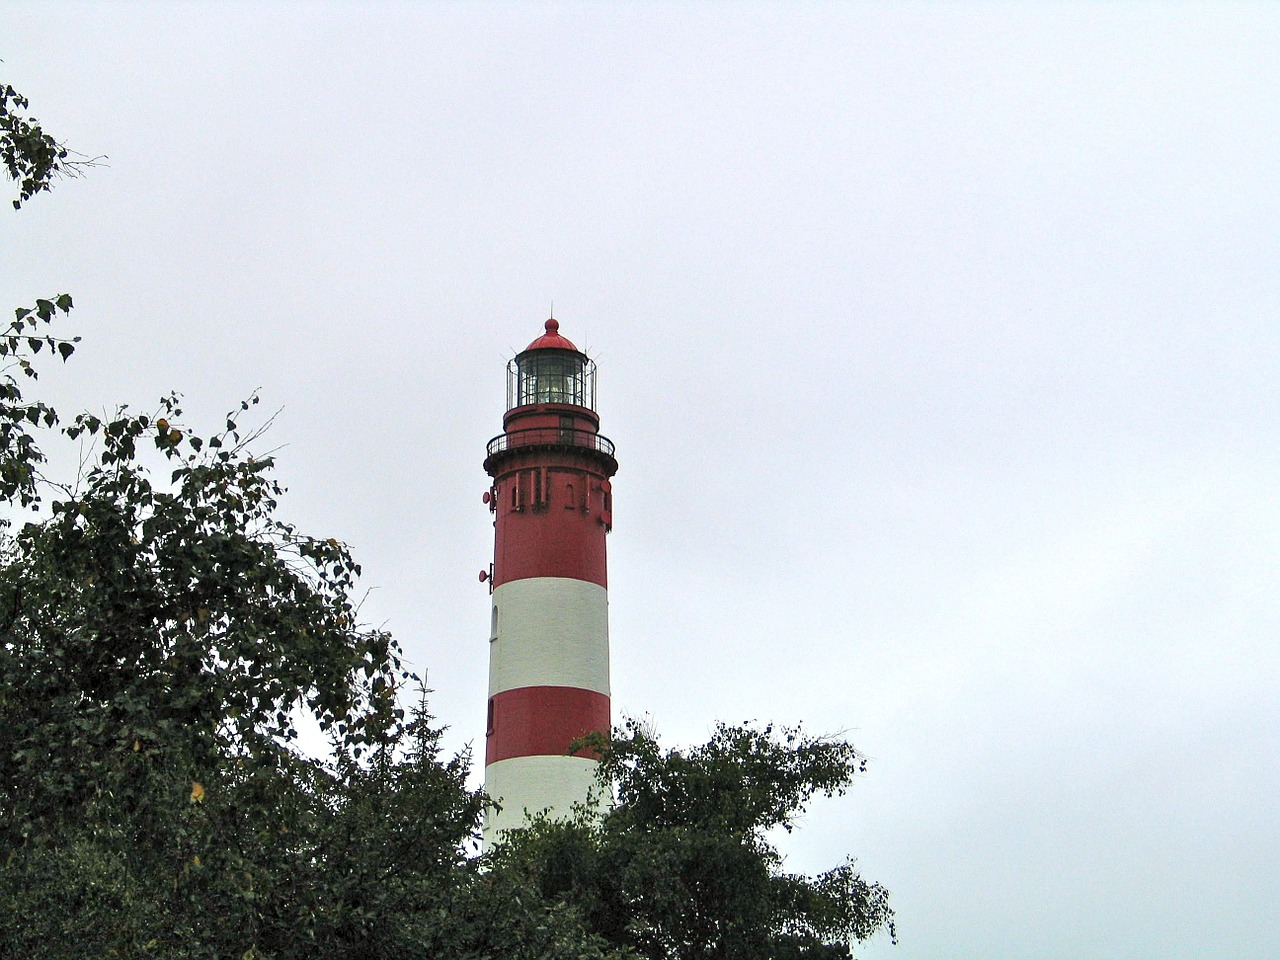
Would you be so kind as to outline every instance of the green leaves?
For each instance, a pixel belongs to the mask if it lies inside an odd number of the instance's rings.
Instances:
[[[601,779],[617,800],[607,812],[568,823],[543,820],[508,834],[489,856],[494,875],[515,875],[533,883],[544,897],[578,911],[590,929],[615,949],[654,960],[850,958],[851,943],[894,928],[886,890],[859,877],[850,861],[816,878],[786,873],[767,832],[778,826],[790,828],[814,794],[841,793],[864,767],[864,759],[844,740],[806,736],[799,729],[720,724],[709,742],[688,750],[663,750],[645,726],[628,720],[603,752]]]
[[[9,177],[19,184],[19,197],[11,202],[15,211],[37,193],[49,190],[55,178],[80,176],[84,168],[98,165],[103,157],[72,159],[72,152],[43,130],[38,120],[24,115],[29,106],[28,100],[7,84],[0,86],[0,158]]]
[[[464,855],[478,822],[481,798],[467,790],[465,760],[442,761],[425,717],[406,723],[395,692],[413,680],[389,634],[360,626],[351,597],[360,569],[341,540],[306,536],[275,515],[282,492],[271,460],[249,452],[264,427],[243,425],[239,418],[258,402],[252,397],[211,437],[185,426],[179,397],[170,395],[150,414],[79,415],[63,433],[89,442],[85,470],[77,483],[51,489],[48,519],[27,525],[3,544],[0,561],[0,860],[18,858],[19,869],[0,873],[0,954],[25,939],[5,917],[23,918],[32,886],[65,907],[44,921],[43,956],[109,955],[153,941],[155,955],[374,956],[364,948],[384,937],[396,949],[430,940],[420,904],[443,904],[451,918],[461,876],[476,876]],[[297,752],[298,725],[304,713],[330,735],[333,753],[323,766]],[[81,905],[94,902],[114,917],[101,938],[85,946]],[[69,877],[67,851],[77,846],[93,853],[84,876]],[[446,940],[466,937],[451,920]]]
[[[604,773],[615,783],[620,803],[648,821],[664,825],[719,829],[745,839],[758,836],[775,827],[789,828],[814,793],[841,794],[865,767],[865,761],[852,745],[840,739],[805,736],[799,729],[718,724],[710,741],[689,751],[660,751],[656,741],[640,724],[630,720],[616,735],[604,760]]]
[[[272,476],[272,460],[255,458],[246,449],[258,430],[238,443],[224,432],[208,442],[180,426],[179,398],[170,395],[154,416],[120,410],[106,420],[84,414],[64,430],[68,438],[95,437],[97,446],[75,493],[53,498],[50,520],[28,526],[13,540],[0,582],[20,603],[11,611],[0,678],[14,693],[0,722],[35,741],[50,737],[63,748],[8,770],[27,798],[22,804],[33,821],[88,802],[103,783],[119,797],[130,797],[131,746],[144,725],[155,748],[197,770],[231,754],[254,764],[296,739],[296,708],[305,708],[341,751],[366,752],[390,741],[403,713],[385,692],[411,679],[388,635],[358,626],[350,596],[359,568],[338,540],[305,537],[274,515],[283,491]],[[152,478],[141,439],[155,437],[153,458],[175,465],[164,484]]]
[[[20,209],[22,203],[38,192],[49,189],[51,180],[60,172],[62,162],[68,158],[68,150],[43,131],[38,121],[24,117],[19,111],[25,111],[29,106],[28,101],[7,84],[0,87],[0,154],[10,178],[19,182],[19,198],[12,202],[15,209]]]
[[[15,370],[27,379],[35,380],[39,375],[33,360],[47,347],[50,354],[59,354],[65,362],[74,350],[79,337],[70,340],[40,333],[39,329],[53,320],[59,312],[66,314],[72,309],[71,296],[63,294],[51,299],[37,299],[35,307],[16,309],[14,319],[0,334],[0,357],[9,361],[7,366],[0,367],[0,500],[19,503],[23,507],[37,508],[41,499],[35,480],[45,457],[34,437],[31,429],[39,426],[52,427],[58,419],[55,409],[41,402],[25,403],[21,385],[14,374]]]

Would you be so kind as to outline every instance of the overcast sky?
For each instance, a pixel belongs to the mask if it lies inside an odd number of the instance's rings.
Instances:
[[[110,164],[0,217],[0,305],[71,291],[83,349],[44,384],[65,408],[146,407],[171,388],[185,392],[189,424],[207,427],[256,388],[272,411],[288,520],[351,543],[367,574],[366,618],[391,629],[429,680],[452,747],[483,743],[489,594],[475,576],[492,558],[483,445],[502,428],[505,360],[537,336],[553,302],[562,332],[598,359],[601,429],[619,448],[609,572],[615,714],[649,716],[670,745],[703,740],[715,721],[759,718],[848,734],[873,760],[849,796],[819,803],[786,846],[794,869],[821,870],[848,854],[893,891],[902,945],[873,941],[859,956],[905,960],[1272,957],[1280,934],[1280,499],[1280,324],[1280,4],[637,5],[8,3],[0,11],[0,79],[23,91],[50,132]]]

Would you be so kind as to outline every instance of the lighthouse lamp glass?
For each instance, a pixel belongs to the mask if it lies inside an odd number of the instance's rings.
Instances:
[[[509,402],[511,406],[522,406],[530,404],[566,404],[594,408],[595,364],[583,355],[566,352],[537,351],[517,357],[509,366],[510,378]]]

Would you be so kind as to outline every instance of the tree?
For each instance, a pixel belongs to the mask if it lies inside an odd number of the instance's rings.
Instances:
[[[601,816],[585,810],[572,822],[539,820],[526,830],[513,831],[492,855],[496,871],[525,878],[548,900],[572,906],[584,917],[589,929],[617,949],[651,960],[779,960],[851,957],[851,944],[885,928],[893,936],[893,916],[885,889],[860,878],[851,860],[815,878],[783,872],[783,860],[767,836],[775,827],[789,831],[814,794],[842,794],[856,774],[865,769],[865,760],[845,740],[809,737],[794,729],[719,725],[708,743],[687,751],[661,749],[656,737],[636,721],[628,721],[608,743],[593,743],[602,753],[601,782],[614,791],[616,804]]]
[[[118,890],[117,900],[144,906],[118,911],[104,932],[120,949],[154,941],[172,956],[184,945],[224,942],[239,955],[269,933],[293,875],[364,755],[392,752],[403,734],[395,690],[411,678],[388,634],[358,626],[350,593],[360,569],[338,540],[305,536],[275,516],[280,490],[269,458],[254,458],[237,418],[253,406],[249,401],[205,438],[181,428],[178,401],[170,396],[155,415],[120,413],[109,419],[79,416],[63,432],[96,443],[96,463],[72,485],[35,481],[49,514],[5,538],[0,573],[0,831],[9,879],[29,890],[40,875],[52,881],[96,862],[113,881],[104,887],[71,883],[68,892],[78,897]],[[334,762],[346,765],[346,778],[296,749],[299,714],[306,713],[332,737]],[[477,805],[455,776],[455,792],[442,800],[462,812],[446,849],[459,858]],[[169,474],[161,483],[143,460],[147,446]],[[28,913],[6,912],[20,923],[13,936],[32,929]],[[77,914],[62,908],[49,922]]]
[[[49,520],[28,524],[9,542],[7,562],[0,569],[0,621],[7,637],[0,663],[0,723],[13,748],[2,762],[3,782],[24,836],[40,836],[44,821],[89,821],[105,796],[118,805],[160,768],[185,792],[198,775],[231,756],[246,768],[274,767],[297,734],[294,707],[303,707],[354,754],[382,742],[398,716],[393,689],[407,677],[389,635],[356,627],[349,591],[359,570],[345,546],[332,539],[306,537],[273,515],[282,489],[271,477],[272,461],[251,456],[232,414],[223,429],[205,439],[178,427],[178,399],[170,396],[157,416],[122,412],[108,421],[83,414],[64,432],[99,439],[98,460],[76,487],[52,488]],[[140,445],[153,445],[172,469],[168,484],[158,485],[140,458]]]

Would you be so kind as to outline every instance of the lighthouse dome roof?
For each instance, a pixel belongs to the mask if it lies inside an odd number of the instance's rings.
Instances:
[[[526,350],[557,349],[579,352],[577,348],[571,341],[559,334],[558,330],[559,326],[558,321],[553,318],[545,321],[545,333],[530,343]]]

